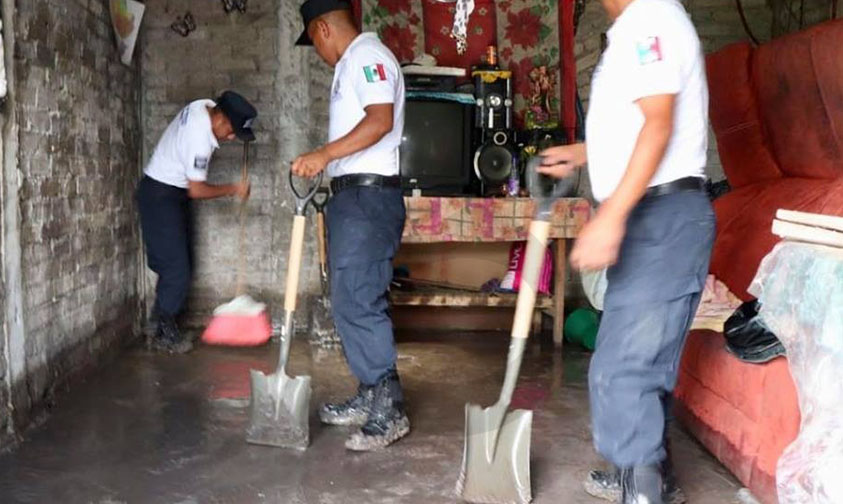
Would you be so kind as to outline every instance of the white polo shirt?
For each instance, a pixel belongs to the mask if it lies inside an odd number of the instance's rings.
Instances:
[[[327,171],[330,178],[348,174],[365,173],[393,176],[400,174],[398,153],[404,126],[405,87],[400,65],[389,49],[372,33],[361,33],[349,46],[335,67],[330,104],[329,140],[334,141],[344,136],[354,129],[365,116],[365,107],[376,104],[393,104],[393,129],[377,143],[363,150],[332,162]]]
[[[213,133],[208,107],[212,108],[217,104],[212,100],[197,100],[186,106],[168,126],[162,135],[144,172],[149,177],[165,184],[186,189],[189,181],[206,181],[209,162],[214,152],[220,145]]]
[[[607,34],[609,43],[593,75],[586,129],[587,154],[593,195],[599,201],[605,200],[614,192],[626,171],[645,118],[635,101],[644,97],[666,94],[676,94],[673,129],[666,152],[650,185],[659,185],[690,176],[703,177],[706,164],[708,93],[703,56],[699,39],[688,14],[678,0],[634,0],[615,21]]]

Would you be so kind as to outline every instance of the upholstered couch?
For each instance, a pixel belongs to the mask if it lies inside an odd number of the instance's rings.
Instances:
[[[777,208],[843,215],[843,20],[837,20],[756,47],[743,43],[729,46],[706,58],[711,98],[710,115],[723,168],[733,190],[715,201],[718,230],[710,271],[742,299],[750,299],[747,289],[763,256],[779,241],[769,230]],[[712,331],[692,331],[682,361],[677,391],[677,414],[687,428],[764,503],[776,503],[775,472],[778,456],[797,435],[800,417],[795,389],[784,357],[761,365],[743,363],[725,350],[723,335]]]

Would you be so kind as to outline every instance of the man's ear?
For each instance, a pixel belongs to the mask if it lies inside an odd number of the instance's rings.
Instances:
[[[316,30],[321,34],[324,39],[328,39],[331,33],[331,27],[329,23],[324,19],[318,19],[315,21],[316,25]]]

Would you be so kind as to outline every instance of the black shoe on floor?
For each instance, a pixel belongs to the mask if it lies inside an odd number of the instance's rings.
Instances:
[[[656,464],[639,466],[621,471],[621,504],[664,504],[663,495],[663,483],[660,465]]]
[[[404,410],[402,393],[397,372],[391,370],[374,388],[374,395],[371,409],[365,424],[348,439],[345,444],[347,449],[355,451],[369,451],[384,448],[407,435],[410,430],[410,422]]]
[[[156,333],[151,345],[153,349],[160,352],[182,354],[190,352],[193,348],[193,343],[189,339],[184,337],[179,331],[174,318],[170,317],[161,317],[158,322]]]
[[[621,497],[621,484],[620,471],[615,468],[604,470],[594,470],[590,472],[583,484],[585,491],[591,496],[612,502],[618,502]],[[671,471],[665,471],[663,465],[663,501],[667,504],[684,504],[688,501],[683,491],[678,485],[675,477]]]
[[[375,387],[359,384],[357,393],[353,396],[345,401],[340,403],[326,403],[321,406],[319,410],[319,415],[321,422],[330,425],[335,425],[346,426],[351,425],[362,426],[366,421],[369,415],[374,397],[374,393]]]

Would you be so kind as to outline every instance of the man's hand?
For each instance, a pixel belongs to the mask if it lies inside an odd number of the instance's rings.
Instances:
[[[587,161],[586,148],[585,143],[579,143],[577,144],[565,145],[548,148],[540,153],[543,159],[543,163],[538,169],[539,173],[559,179],[567,177],[574,169],[585,165]]]
[[[317,150],[300,156],[293,161],[292,170],[295,175],[302,177],[313,177],[317,175],[325,169],[331,160],[326,152],[322,149]]]
[[[625,220],[609,214],[602,214],[598,211],[597,215],[583,227],[577,238],[570,256],[571,265],[579,270],[599,270],[612,265],[617,262],[622,241],[625,234]]]
[[[243,181],[237,184],[234,184],[235,188],[235,192],[234,195],[239,198],[244,202],[249,199],[250,193],[250,181]]]

